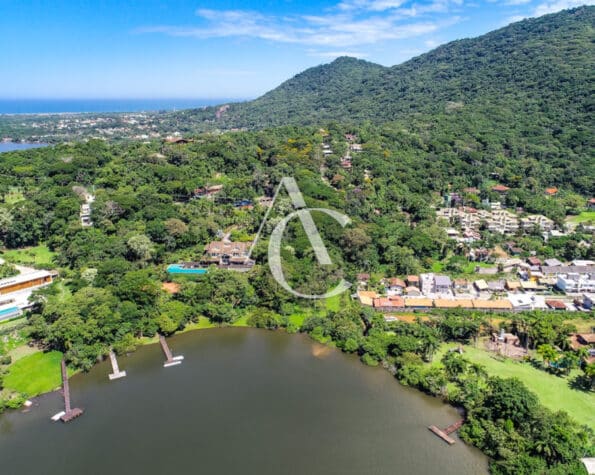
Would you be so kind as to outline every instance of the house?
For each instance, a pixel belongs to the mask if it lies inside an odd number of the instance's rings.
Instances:
[[[587,364],[595,363],[595,333],[584,333],[582,334],[574,334],[570,336],[570,346],[573,350],[577,351],[581,349],[586,349],[588,354],[586,361]]]
[[[357,276],[358,286],[363,288],[366,287],[370,279],[370,274],[366,273],[358,273]]]
[[[521,281],[521,288],[525,291],[533,291],[533,292],[541,290],[545,290],[543,286],[539,285],[537,281],[533,280],[528,280],[524,281]]]
[[[194,190],[193,195],[195,198],[210,197],[218,193],[223,190],[223,185],[212,185],[214,186],[209,186],[197,188]]]
[[[510,190],[510,188],[506,186],[501,184],[497,184],[491,188],[491,190],[497,193],[504,194]]]
[[[524,218],[521,218],[521,229],[526,232],[538,228],[545,232],[549,232],[554,229],[555,225],[554,221],[544,216],[540,215],[530,215]]]
[[[434,308],[445,309],[460,308],[473,309],[473,303],[472,299],[434,299]]]
[[[469,291],[469,282],[465,279],[464,279],[459,278],[454,280],[454,287],[455,291],[462,293],[465,293]]]
[[[509,294],[508,298],[514,310],[519,311],[528,310],[532,310],[535,302],[535,297],[529,294]]]
[[[487,261],[490,257],[491,255],[491,251],[485,248],[479,248],[475,249],[471,249],[469,252],[467,257],[472,261],[479,262],[483,262]]]
[[[496,267],[482,267],[478,266],[475,268],[475,272],[480,275],[493,275],[498,274],[498,268]]]
[[[407,286],[411,287],[415,287],[419,288],[420,284],[420,280],[419,276],[413,275],[408,275],[406,279]]]
[[[405,290],[406,295],[412,297],[421,296],[421,292],[418,287],[411,286],[407,286]]]
[[[91,209],[90,204],[86,203],[85,203],[81,205],[80,211],[80,215],[81,225],[84,227],[88,227],[92,226],[91,213]]]
[[[527,263],[532,266],[541,266],[542,264],[541,260],[539,258],[532,256],[527,258]]]
[[[473,299],[473,307],[478,310],[491,311],[489,310],[498,311],[512,310],[512,305],[509,300],[501,299],[493,300]]]
[[[557,187],[549,187],[545,189],[545,192],[546,196],[553,196],[557,194],[559,190],[558,189]]]
[[[240,209],[249,209],[247,210],[253,209],[253,205],[251,200],[247,199],[241,199],[243,200],[239,200],[234,203],[234,207]]]
[[[595,198],[591,198],[590,200],[589,198],[588,205],[589,209],[594,210],[595,208]]]
[[[592,310],[594,306],[595,302],[595,294],[589,293],[584,293],[583,296],[582,305],[585,309]]]
[[[369,306],[373,306],[374,302],[375,299],[379,298],[379,296],[376,292],[372,291],[358,291],[357,294],[358,299],[359,299],[361,304],[364,305]]]
[[[488,289],[488,285],[486,281],[482,279],[474,282],[474,287],[480,292],[489,290]]]
[[[595,333],[585,333],[581,334],[577,334],[577,341],[581,344],[587,346],[587,345],[591,345],[591,346],[595,345]]]
[[[405,306],[403,298],[399,296],[392,296],[390,297],[381,297],[373,299],[373,306],[375,310],[386,312],[400,310],[402,310]]]
[[[405,282],[401,279],[397,278],[390,278],[387,282],[387,293],[391,293],[399,295],[401,295],[406,287],[406,286]]]
[[[234,242],[223,240],[209,243],[205,248],[205,254],[202,259],[201,263],[207,265],[216,265],[223,268],[238,269],[238,270],[252,268],[255,262],[249,258],[249,253],[253,242]]]
[[[595,292],[595,271],[591,274],[570,273],[563,275],[559,275],[557,279],[556,286],[559,289],[567,293],[572,293]]]
[[[518,281],[507,280],[505,284],[506,289],[510,291],[518,291],[520,288],[521,290],[521,283]]]
[[[405,307],[409,309],[426,309],[431,308],[433,303],[431,299],[422,297],[417,298],[413,298],[407,297],[405,300]]]
[[[500,333],[492,333],[491,338],[492,342],[497,342],[506,344],[510,344],[514,346],[520,346],[520,340],[518,336],[511,333],[507,333],[502,330]]]
[[[558,300],[554,300],[548,299],[549,300],[545,300],[545,302],[549,309],[556,310],[566,310],[566,306],[563,301]]]
[[[518,247],[514,242],[507,242],[506,245],[506,247],[508,251],[511,255],[518,255],[522,253],[523,252],[522,248]]]
[[[549,259],[546,259],[543,263],[544,266],[551,267],[556,267],[561,266],[564,264],[562,262],[557,259],[553,258]]]
[[[351,143],[349,146],[350,151],[355,152],[361,152],[363,149],[362,145],[358,143]]]
[[[166,143],[171,144],[186,144],[192,141],[192,140],[174,136],[169,136],[164,139],[165,144]]]
[[[478,195],[480,192],[480,190],[478,188],[474,187],[468,187],[463,190],[465,193]]]
[[[505,281],[501,280],[497,280],[495,281],[491,281],[487,282],[488,288],[489,291],[494,292],[503,292],[505,289]]]
[[[5,296],[9,294],[25,290],[35,289],[49,285],[53,282],[53,274],[44,270],[40,270],[11,277],[0,280],[0,295]]]
[[[273,203],[273,197],[265,196],[261,196],[256,199],[257,202],[261,207],[266,208],[271,207]]]
[[[433,292],[438,293],[449,293],[452,287],[452,282],[449,276],[437,275],[434,278],[433,288]]]

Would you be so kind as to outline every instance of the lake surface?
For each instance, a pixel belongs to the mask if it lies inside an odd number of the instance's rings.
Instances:
[[[108,382],[109,362],[98,365],[89,373],[71,378],[72,405],[86,409],[83,416],[67,424],[51,422],[49,417],[62,409],[61,394],[54,393],[41,397],[29,413],[12,412],[0,417],[0,459],[3,474],[159,474],[257,474],[261,475],[300,474],[314,475],[345,474],[462,475],[487,473],[487,459],[477,451],[459,441],[450,447],[427,430],[428,424],[447,426],[459,417],[455,410],[414,390],[402,387],[384,369],[364,367],[356,358],[314,343],[306,336],[260,330],[231,328],[200,331],[179,335],[169,340],[174,355],[185,355],[185,361],[179,366],[163,368],[163,355],[158,345],[146,346],[128,357],[120,358],[120,367],[129,373],[125,379]]]
[[[4,142],[0,142],[0,153],[5,152],[13,151],[24,150],[35,148],[39,148],[47,146],[49,144],[39,143],[22,143]]]

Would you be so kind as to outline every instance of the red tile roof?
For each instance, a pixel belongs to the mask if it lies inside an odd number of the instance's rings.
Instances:
[[[566,306],[562,301],[558,300],[546,300],[545,302],[548,307],[558,310],[565,310]]]

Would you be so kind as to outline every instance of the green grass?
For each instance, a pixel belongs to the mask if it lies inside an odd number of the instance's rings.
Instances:
[[[299,328],[301,327],[304,321],[308,316],[307,314],[303,313],[293,313],[295,314],[291,314],[288,318],[288,323],[294,325]]]
[[[49,250],[47,246],[43,245],[39,245],[39,246],[28,248],[4,251],[0,257],[4,258],[7,262],[19,264],[29,264],[41,267],[53,267],[53,260],[55,253]]]
[[[60,364],[63,354],[57,351],[47,352],[48,353],[39,352],[26,356],[9,366],[7,375],[4,380],[4,384],[7,389],[23,393],[30,397],[54,390],[61,385],[61,377]],[[75,373],[69,369],[69,374]]]
[[[585,211],[583,212],[582,212],[578,215],[567,218],[568,221],[579,224],[582,223],[588,222],[590,221],[595,222],[595,211]]]
[[[249,315],[247,314],[245,314],[243,315],[235,321],[233,322],[232,326],[239,327],[249,327],[248,321]]]
[[[530,363],[517,361],[508,358],[496,359],[493,354],[485,350],[471,346],[464,346],[464,355],[468,360],[482,364],[490,375],[508,378],[514,377],[519,379],[532,391],[537,394],[542,404],[552,410],[564,410],[577,420],[595,430],[595,394],[569,388],[569,380],[579,372],[571,373],[570,377],[562,378],[533,367]],[[439,352],[435,355],[434,362],[438,362],[446,351],[456,345],[451,344],[442,346]]]
[[[338,295],[325,299],[325,307],[327,311],[329,311],[338,312],[341,308],[342,304],[341,299],[342,295]]]

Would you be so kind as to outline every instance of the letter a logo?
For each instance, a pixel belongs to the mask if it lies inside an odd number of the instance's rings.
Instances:
[[[282,287],[295,296],[311,299],[323,299],[344,293],[351,285],[343,279],[335,288],[324,294],[316,295],[303,294],[295,290],[287,283],[282,269],[281,256],[281,243],[284,232],[289,221],[297,216],[300,220],[312,246],[317,259],[320,265],[331,265],[332,261],[329,255],[311,215],[312,211],[322,212],[333,218],[343,227],[351,222],[350,218],[336,211],[323,208],[307,208],[302,195],[294,178],[284,176],[277,189],[273,200],[273,204],[282,186],[285,186],[293,205],[296,210],[288,215],[274,228],[269,242],[268,255],[269,266],[274,278]],[[254,247],[271,210],[272,203],[260,227],[250,253]]]

